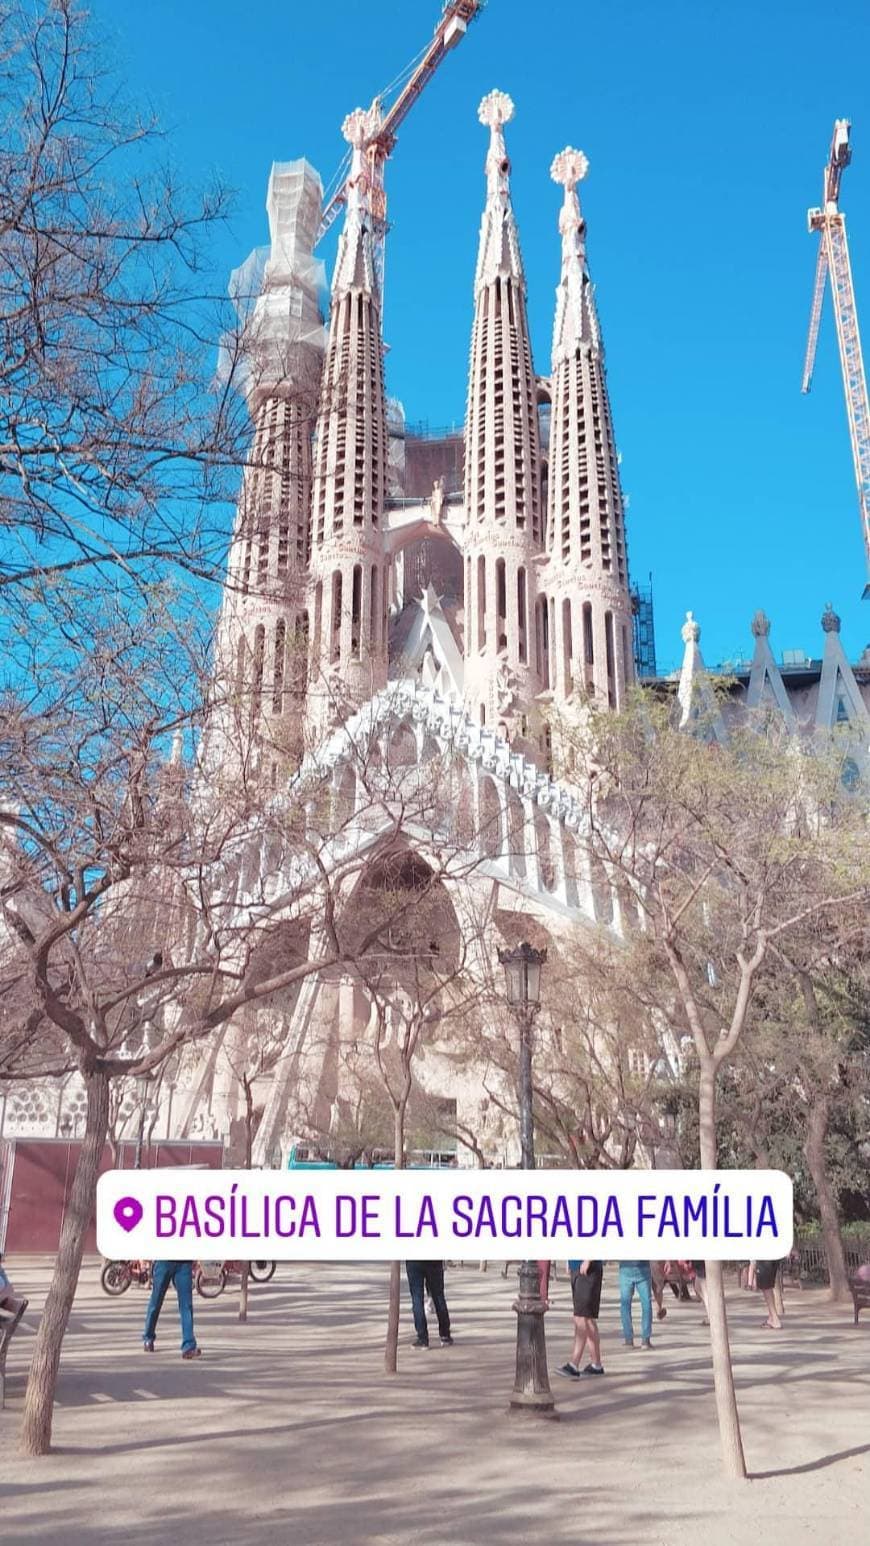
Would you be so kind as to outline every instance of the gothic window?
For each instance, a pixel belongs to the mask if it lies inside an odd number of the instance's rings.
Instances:
[[[352,765],[346,764],[342,770],[338,785],[334,795],[334,821],[336,830],[340,831],[353,818],[356,802],[357,782],[355,770]]]
[[[283,619],[279,619],[275,628],[273,674],[273,691],[272,704],[273,712],[277,714],[281,713],[283,708],[283,697],[286,647],[286,624]]]
[[[556,604],[554,598],[550,598],[548,610],[549,614],[548,623],[548,685],[552,690],[556,685]]]
[[[339,570],[333,573],[332,590],[330,659],[333,663],[340,659],[341,649],[341,622],[343,578]]]
[[[563,829],[562,837],[566,892],[569,905],[577,906],[579,897],[577,852],[577,844],[573,836],[567,829]]]
[[[362,580],[362,566],[358,564],[354,566],[352,578],[351,633],[351,650],[354,658],[359,660],[361,651]]]
[[[415,734],[410,725],[406,724],[397,728],[390,740],[387,752],[387,764],[390,769],[414,766],[417,762],[417,746]]]
[[[515,874],[526,876],[526,817],[524,805],[515,789],[508,787],[507,798],[508,853],[510,865]]]
[[[593,687],[594,646],[592,607],[590,602],[585,602],[582,611],[583,633],[583,648],[584,670],[587,691]]]
[[[505,561],[502,557],[496,560],[496,626],[497,648],[502,649],[507,646],[506,595],[506,580]]]
[[[602,862],[597,856],[592,855],[590,860],[591,872],[591,882],[595,915],[596,921],[605,924],[610,924],[613,920],[613,900],[610,882]]]
[[[540,880],[545,890],[552,892],[556,884],[556,875],[552,852],[550,825],[548,818],[540,809],[536,809],[534,819],[534,828]]]
[[[260,590],[265,589],[268,576],[269,542],[269,528],[265,519],[261,519],[259,534],[258,564],[257,581]]]
[[[377,647],[378,641],[379,608],[378,593],[378,570],[376,565],[372,565],[371,573],[370,622],[370,644],[373,649]]]
[[[486,567],[485,556],[480,554],[477,561],[477,646],[479,650],[484,650],[486,643]]]
[[[480,845],[482,854],[487,858],[494,859],[500,858],[503,851],[502,814],[499,793],[493,780],[484,776],[479,785],[480,834]]]
[[[524,567],[520,566],[517,572],[517,611],[518,633],[518,659],[520,664],[525,664],[527,660],[527,590],[526,571]]]
[[[254,643],[254,674],[253,685],[252,710],[257,707],[262,691],[263,683],[265,652],[265,626],[261,624],[255,628]]]
[[[616,706],[614,643],[614,635],[613,614],[608,609],[605,613],[605,639],[608,697],[608,706],[612,708]]]
[[[315,589],[313,629],[313,649],[315,658],[319,658],[321,651],[321,642],[323,587],[322,581],[318,581]]]
[[[309,637],[309,615],[307,610],[301,613],[297,625],[291,667],[291,690],[295,698],[301,697],[304,691],[307,672]]]

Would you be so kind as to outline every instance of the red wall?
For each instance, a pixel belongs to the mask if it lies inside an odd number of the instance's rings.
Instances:
[[[52,1253],[57,1249],[64,1212],[69,1196],[80,1144],[74,1141],[13,1139],[0,1145],[0,1205],[6,1197],[9,1203],[4,1239],[0,1237],[0,1247],[6,1253],[22,1252],[31,1254]],[[142,1167],[196,1165],[217,1169],[222,1167],[223,1149],[219,1142],[153,1141],[142,1153]],[[125,1142],[120,1146],[119,1163],[122,1168],[132,1168],[136,1144]],[[96,1225],[92,1217],[86,1238],[85,1253],[96,1252]],[[101,1158],[100,1173],[112,1167],[111,1151],[107,1145]]]

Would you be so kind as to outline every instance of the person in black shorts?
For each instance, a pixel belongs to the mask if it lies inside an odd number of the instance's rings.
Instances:
[[[756,1286],[762,1292],[767,1309],[767,1317],[761,1325],[766,1329],[782,1330],[783,1324],[776,1307],[775,1296],[775,1286],[780,1263],[776,1261],[757,1261],[755,1275]]]
[[[568,1262],[572,1285],[574,1332],[574,1339],[571,1358],[557,1372],[564,1377],[573,1379],[583,1377],[603,1375],[604,1369],[600,1361],[600,1341],[597,1323],[600,1305],[603,1271],[603,1261],[585,1260]],[[581,1362],[588,1342],[590,1360],[581,1370]]]

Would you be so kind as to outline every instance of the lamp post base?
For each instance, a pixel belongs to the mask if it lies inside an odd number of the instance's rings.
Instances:
[[[521,1264],[519,1271],[519,1293],[513,1307],[517,1315],[516,1374],[514,1389],[510,1398],[509,1409],[510,1413],[526,1413],[557,1420],[559,1416],[549,1384],[544,1326],[545,1304],[541,1297],[538,1266],[533,1260]]]

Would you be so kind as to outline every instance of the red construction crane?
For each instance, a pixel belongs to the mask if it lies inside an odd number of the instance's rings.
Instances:
[[[383,244],[387,227],[384,165],[394,148],[399,127],[446,55],[461,41],[469,25],[483,8],[484,0],[447,0],[431,41],[410,67],[411,74],[386,112],[382,111],[382,99],[386,92],[375,98],[371,109],[375,126],[364,147],[369,165],[371,207],[374,219],[375,260],[379,275],[383,270]],[[346,200],[346,181],[343,176],[340,185],[328,198],[323,210],[317,238],[318,243],[333,224]]]
[[[820,232],[815,281],[803,377],[802,392],[808,393],[811,385],[826,278],[829,272],[855,473],[857,485],[867,568],[870,578],[870,413],[844,215],[838,208],[842,172],[851,160],[850,121],[842,119],[835,122],[829,159],[824,173],[823,206],[808,211],[808,230]],[[870,599],[870,581],[869,577],[863,598]]]

